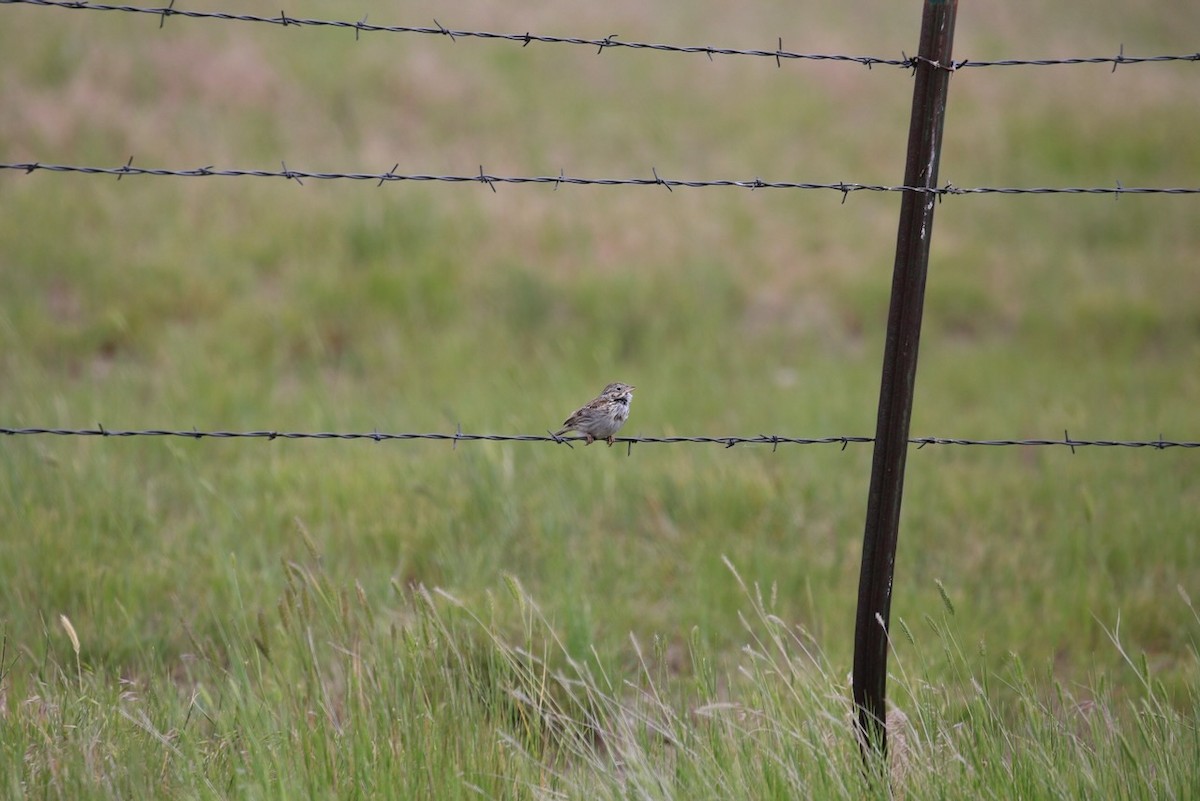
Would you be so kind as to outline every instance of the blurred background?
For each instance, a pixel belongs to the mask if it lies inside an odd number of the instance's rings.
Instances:
[[[233,178],[112,177],[3,171],[0,186],[0,418],[6,427],[178,428],[542,434],[613,380],[637,385],[627,435],[872,436],[900,195],[822,191],[401,183]],[[628,634],[736,654],[745,599],[723,556],[773,597],[775,614],[810,631],[835,668],[848,670],[871,447],[651,445],[587,449],[524,443],[118,440],[6,436],[0,449],[0,614],[14,643],[70,654],[51,621],[66,613],[84,638],[88,663],[122,672],[169,669],[199,641],[276,604],[285,583],[281,561],[316,558],[333,579],[404,608],[406,587],[435,586],[479,604],[517,575],[575,652],[620,665],[632,659]],[[221,168],[470,175],[566,175],[900,184],[913,79],[895,67],[581,47],[199,20],[21,6],[0,7],[0,160],[114,167]],[[949,196],[936,212],[913,436],[1196,440],[1200,382],[1200,201],[1192,196]],[[1171,688],[1195,684],[1194,617],[1178,590],[1200,596],[1200,491],[1195,450],[931,447],[910,453],[893,612],[919,635],[896,643],[900,660],[921,648],[919,621],[942,612],[938,581],[953,605],[955,636],[993,662],[1016,655],[1072,682],[1120,663],[1103,629],[1114,625]],[[960,186],[1200,186],[1200,91],[1194,63],[963,69],[952,77],[940,182]],[[682,44],[856,55],[898,58],[917,49],[920,4],[692,3],[670,6],[617,0],[601,4],[410,3],[371,11],[367,22]],[[957,26],[957,59],[1194,53],[1200,7],[1106,4],[963,4]],[[345,3],[293,2],[289,16],[355,20]]]

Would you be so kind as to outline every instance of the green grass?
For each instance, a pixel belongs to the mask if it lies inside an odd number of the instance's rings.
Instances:
[[[770,598],[729,569],[746,612],[736,632],[746,643],[726,668],[716,661],[696,628],[678,645],[658,636],[628,641],[634,661],[618,674],[596,664],[596,651],[575,650],[514,577],[477,610],[446,592],[392,586],[385,606],[359,586],[335,587],[313,551],[304,560],[282,565],[283,590],[274,609],[250,609],[233,600],[234,618],[215,639],[197,639],[171,675],[125,676],[120,670],[84,668],[50,641],[66,639],[88,652],[89,634],[64,619],[49,623],[39,648],[22,655],[34,666],[1,754],[11,795],[56,797],[168,795],[178,797],[527,797],[852,798],[889,796],[861,770],[847,687],[807,630],[778,618]],[[897,660],[892,691],[908,714],[894,710],[888,783],[908,797],[1187,797],[1200,780],[1193,754],[1200,742],[1192,717],[1170,701],[1145,664],[1128,656],[1116,630],[1106,648],[1129,661],[1121,671],[1138,689],[1118,700],[1102,678],[1081,694],[1046,671],[1030,671],[1016,653],[990,669],[985,654],[970,654],[953,636],[955,609],[946,597],[916,630],[900,625],[906,640],[936,659]],[[518,620],[519,630],[509,635],[498,618]],[[226,580],[239,584],[240,566],[227,566]]]
[[[867,792],[848,722],[848,668],[870,454],[869,446],[567,448],[518,443],[255,441],[9,437],[0,442],[0,774],[9,797],[530,797],[859,797]],[[639,386],[627,433],[638,435],[872,434],[899,198],[773,191],[392,184],[77,176],[0,174],[0,424],[10,426],[542,433],[612,379]],[[198,166],[452,173],[633,175],[898,183],[912,80],[901,70],[519,45],[222,24],[4,6],[0,160],[182,168]],[[896,576],[891,697],[909,722],[897,725],[896,786],[907,797],[1188,796],[1197,790],[1197,617],[1200,499],[1193,451],[928,447],[910,454]],[[935,223],[913,435],[1197,440],[1200,234],[1191,197],[947,197]],[[954,76],[941,178],[957,185],[1197,185],[1192,65],[965,70]],[[516,18],[438,4],[446,26],[752,47],[897,55],[916,43],[916,9],[887,7],[869,20],[775,4],[747,16],[710,3],[683,16],[624,3]],[[955,53],[976,58],[1194,51],[1178,14],[1115,10],[1072,25],[964,6]],[[289,15],[339,16],[301,3]]]

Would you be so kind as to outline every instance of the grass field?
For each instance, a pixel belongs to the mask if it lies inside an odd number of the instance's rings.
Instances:
[[[858,798],[870,792],[849,725],[848,672],[871,447],[667,445],[580,448],[540,444],[55,438],[0,438],[0,791],[11,797]],[[0,426],[543,433],[613,379],[637,385],[628,435],[872,435],[900,196],[768,190],[430,184],[84,176],[0,171]],[[897,68],[540,45],[189,20],[0,5],[0,162],[241,168],[450,174],[648,176],[899,184],[912,80]],[[893,609],[893,791],[900,797],[1193,797],[1200,793],[1200,471],[1195,450],[928,447],[910,453]],[[1200,202],[1191,196],[950,196],[937,210],[912,434],[972,438],[1200,439]],[[1196,65],[1176,64],[965,69],[953,76],[940,179],[961,186],[1200,186]],[[920,4],[833,5],[690,3],[679,8],[621,1],[580,7],[417,3],[370,13],[370,23],[416,25],[753,48],[891,56],[916,49]],[[961,7],[955,55],[978,59],[1195,53],[1200,10],[1103,4]],[[332,3],[292,3],[289,15],[357,20],[365,10]]]

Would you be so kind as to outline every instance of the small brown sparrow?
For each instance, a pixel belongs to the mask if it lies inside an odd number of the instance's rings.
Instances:
[[[562,428],[553,435],[557,438],[571,429],[585,435],[588,446],[597,439],[605,439],[611,448],[614,441],[614,435],[627,420],[634,386],[617,382],[608,384],[602,391],[598,397],[576,411],[565,421]]]

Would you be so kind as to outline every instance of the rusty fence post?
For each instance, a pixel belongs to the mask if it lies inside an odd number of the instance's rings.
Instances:
[[[886,685],[889,623],[894,567],[932,226],[937,196],[931,192],[906,191],[902,199],[882,373],[875,442],[864,535],[853,659],[853,693],[864,760],[873,753],[886,756]],[[915,80],[904,183],[907,187],[936,188],[949,82],[957,0],[925,0],[919,49],[915,64]]]

